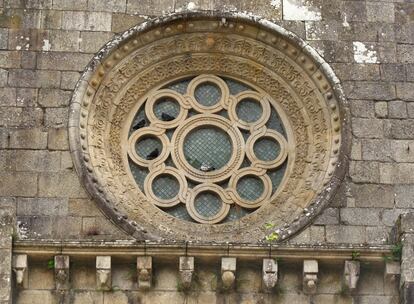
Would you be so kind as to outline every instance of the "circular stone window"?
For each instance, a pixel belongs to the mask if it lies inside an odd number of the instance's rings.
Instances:
[[[133,236],[140,239],[157,239],[258,242],[268,234],[268,222],[278,232],[282,240],[305,227],[328,202],[343,175],[346,129],[346,109],[338,82],[330,68],[310,47],[290,33],[266,21],[241,16],[192,13],[161,18],[131,29],[102,49],[83,75],[77,86],[71,105],[70,131],[71,145],[78,173],[83,177],[85,185],[107,216]]]

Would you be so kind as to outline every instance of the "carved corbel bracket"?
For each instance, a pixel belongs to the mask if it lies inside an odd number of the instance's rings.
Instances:
[[[236,258],[230,257],[223,257],[221,263],[221,271],[223,287],[225,289],[229,289],[233,287],[234,287],[235,280],[236,276]]]
[[[387,261],[385,265],[385,269],[384,276],[386,281],[389,282],[394,282],[400,277],[401,273],[401,266],[399,261]]]
[[[277,262],[273,259],[265,259],[267,258],[263,259],[263,277],[262,277],[265,288],[268,290],[275,287],[276,284],[278,279],[278,266]]]
[[[344,268],[344,285],[351,293],[355,291],[356,290],[360,274],[360,262],[358,261],[353,260],[351,261],[345,261]]]
[[[100,290],[111,290],[112,285],[111,274],[111,256],[97,256],[96,259],[96,279],[97,289]]]
[[[314,260],[304,260],[303,269],[303,292],[307,294],[315,294],[317,289],[318,275],[318,261]]]
[[[70,267],[70,261],[69,256],[64,255],[54,256],[55,281],[55,285],[57,290],[68,290],[70,287],[69,278],[70,280],[70,273],[69,275]]]
[[[152,278],[152,257],[148,256],[139,256],[141,257],[137,257],[137,268],[138,286],[140,290],[147,290],[151,288]]]
[[[179,271],[181,283],[183,288],[186,289],[190,288],[192,282],[194,270],[194,257],[190,257],[184,256],[179,258]]]
[[[16,280],[16,285],[23,288],[27,288],[28,284],[28,259],[26,254],[19,254],[17,255],[13,255],[12,267],[15,274]]]

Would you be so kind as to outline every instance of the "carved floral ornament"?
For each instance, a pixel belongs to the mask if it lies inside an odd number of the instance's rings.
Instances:
[[[105,46],[93,60],[77,85],[71,104],[70,139],[76,168],[87,189],[107,216],[133,236],[140,239],[158,239],[259,242],[268,232],[264,226],[271,222],[283,240],[303,227],[326,205],[343,176],[346,132],[346,104],[337,79],[326,63],[303,41],[268,21],[238,14],[189,13],[160,18],[131,29]]]

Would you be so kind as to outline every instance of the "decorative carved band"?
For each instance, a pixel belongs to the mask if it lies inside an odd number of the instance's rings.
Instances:
[[[78,171],[84,179],[87,188],[107,214],[124,229],[139,238],[200,239],[214,241],[258,241],[268,234],[264,224],[272,223],[282,240],[306,225],[328,202],[343,175],[343,156],[346,152],[346,107],[337,79],[323,60],[301,41],[282,29],[262,20],[253,21],[247,17],[226,15],[207,16],[197,13],[166,18],[132,29],[101,52],[79,82],[72,101],[70,125],[71,145]],[[205,126],[224,131],[229,136],[233,152],[225,166],[204,173],[190,164],[183,150],[183,145],[188,134]],[[221,209],[212,217],[206,217],[199,213],[195,204],[196,196],[205,192],[217,195],[222,200]],[[169,176],[178,182],[179,194],[159,200],[151,186],[159,176]],[[245,200],[237,190],[238,182],[249,177],[257,177],[264,186],[264,192],[253,200]],[[221,92],[220,98],[213,104],[201,104],[196,95],[197,87],[206,82],[216,86]],[[155,110],[160,98],[169,98],[178,104],[178,115],[164,120]],[[238,109],[249,102],[257,103],[263,112],[252,121],[240,119]],[[191,217],[199,223],[186,222],[159,209],[177,206],[184,202]],[[150,158],[136,150],[138,144],[148,139],[156,140],[161,149]],[[144,183],[144,191],[140,190],[131,171],[129,159],[137,166],[150,171]],[[223,222],[233,203],[253,212],[236,220]],[[232,95],[224,78],[234,79],[254,89]],[[281,147],[276,158],[258,155],[261,146],[270,142]],[[164,86],[186,78],[191,79],[185,92],[181,94]],[[130,133],[137,111],[142,108],[149,122]],[[283,166],[285,170],[276,189],[266,171]],[[285,134],[267,125],[273,112],[279,115]],[[247,168],[240,168],[245,154],[250,164]],[[216,183],[228,179],[228,187],[219,187]],[[187,179],[200,184],[193,188],[188,185]],[[176,167],[167,166],[169,154]],[[241,132],[247,132],[249,136],[246,142]],[[220,115],[224,111],[228,113],[228,118]],[[191,116],[190,111],[196,111],[197,115]]]

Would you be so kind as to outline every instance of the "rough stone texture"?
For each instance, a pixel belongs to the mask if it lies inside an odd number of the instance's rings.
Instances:
[[[30,237],[61,239],[124,239],[128,237],[106,220],[93,201],[89,200],[73,168],[70,156],[67,132],[68,102],[81,72],[98,49],[113,36],[156,15],[189,8],[249,11],[269,18],[306,40],[330,64],[342,83],[351,109],[351,158],[340,196],[315,220],[314,224],[292,239],[292,243],[352,243],[389,244],[392,240],[391,231],[398,215],[414,210],[414,35],[413,22],[414,4],[409,1],[347,1],[333,0],[235,1],[231,0],[155,1],[41,0],[0,0],[0,213],[9,212],[28,228]],[[199,295],[198,303],[309,303],[309,298],[301,294],[301,268],[297,266],[281,272],[280,294],[265,295],[258,292],[260,269],[242,273],[243,278],[255,278],[251,283],[240,287],[245,291],[237,295],[215,294],[210,286],[216,277],[211,268],[200,270],[209,278],[201,283],[206,290]],[[138,293],[136,283],[131,279],[126,280],[130,266],[124,265],[114,272],[113,281],[122,291],[103,293],[92,289],[68,295],[68,299],[78,303],[148,303],[180,302],[196,303],[194,299],[175,290],[176,273],[163,269],[156,270],[172,281],[156,283],[166,290],[146,294]],[[314,303],[397,303],[396,290],[393,295],[381,290],[380,273],[373,271],[370,277],[374,280],[365,280],[359,293],[354,298],[341,295],[339,272],[327,271],[321,278],[320,293],[313,297]],[[20,290],[17,303],[57,303],[58,295],[53,291],[54,279],[43,264],[33,267],[29,277],[29,290]],[[353,42],[359,42],[376,52],[376,63],[359,63],[354,60]],[[0,304],[8,303],[10,292],[10,265],[0,265]],[[11,233],[4,237],[3,229],[11,229],[0,226],[0,243],[9,245],[0,250],[8,257],[11,253]],[[412,253],[404,250],[405,258],[412,257]],[[410,273],[403,272],[405,282]],[[414,288],[407,283],[407,290]],[[93,278],[85,278],[92,284]]]

